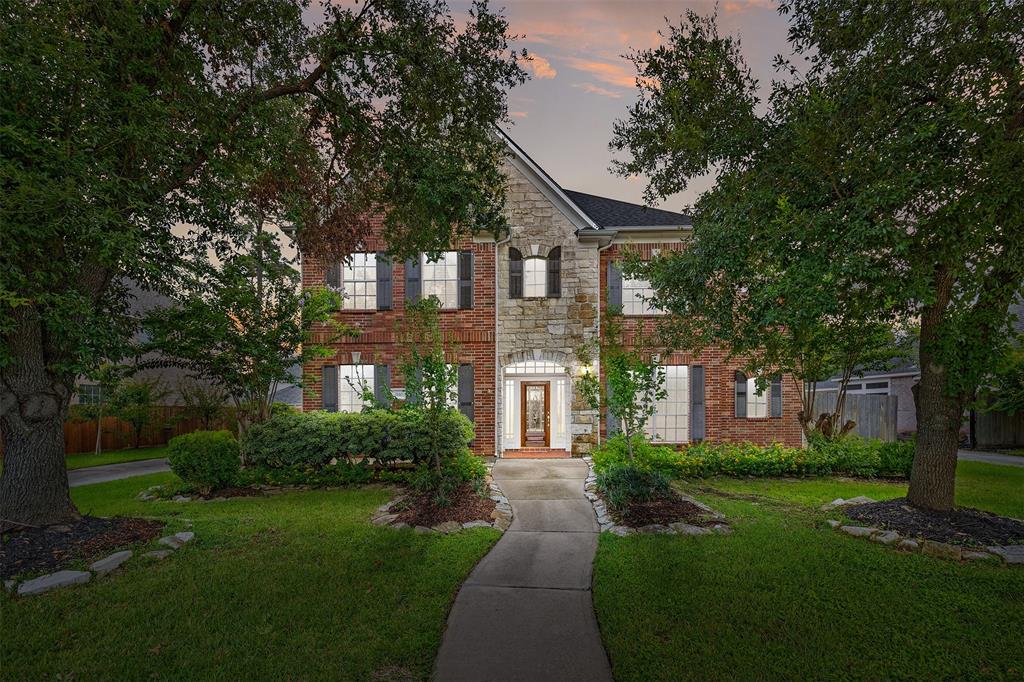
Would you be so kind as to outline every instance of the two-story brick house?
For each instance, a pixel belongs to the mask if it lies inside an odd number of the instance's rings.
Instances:
[[[563,189],[505,135],[510,153],[506,163],[508,235],[496,240],[489,235],[465,239],[433,263],[425,257],[394,263],[382,253],[385,245],[378,233],[366,240],[365,249],[346,262],[325,264],[307,256],[302,259],[302,286],[335,286],[346,296],[336,318],[361,330],[361,335],[336,343],[334,356],[306,364],[303,375],[314,380],[302,403],[305,410],[359,410],[363,405],[349,378],[357,376],[379,392],[385,383],[399,396],[403,382],[396,368],[401,352],[395,333],[406,301],[433,294],[442,302],[441,327],[455,350],[449,361],[459,365],[458,406],[476,425],[475,453],[482,455],[514,455],[516,451],[547,449],[581,455],[590,450],[616,426],[575,396],[573,378],[584,371],[600,372],[600,367],[579,367],[575,350],[598,339],[602,312],[610,305],[621,305],[628,325],[652,325],[657,314],[644,303],[650,289],[645,282],[623,278],[616,262],[626,246],[647,254],[683,246],[692,226],[689,216]],[[670,444],[705,439],[800,444],[798,387],[792,380],[776,381],[761,396],[721,350],[708,350],[695,357],[685,353],[663,358],[668,394],[648,428],[654,438]]]

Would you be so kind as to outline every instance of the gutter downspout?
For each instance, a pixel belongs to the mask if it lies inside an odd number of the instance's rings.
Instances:
[[[597,333],[598,343],[600,343],[601,335],[601,316],[600,297],[601,281],[603,274],[600,267],[602,253],[613,246],[614,235],[605,246],[598,246],[598,300],[596,321],[597,323]],[[597,432],[597,444],[599,448],[601,444],[601,413],[598,409]],[[598,380],[600,376],[600,359],[598,356],[597,368]]]
[[[501,385],[502,379],[499,362],[498,344],[499,294],[499,246],[511,242],[511,228],[507,237],[501,240],[495,240],[495,267],[494,296],[495,318],[495,347],[494,354],[495,360],[494,364],[495,374],[495,396],[500,396],[495,405],[495,413],[497,418],[499,404],[503,410],[504,397],[501,392]],[[505,415],[502,413],[502,422],[495,418],[495,458],[501,457],[504,434],[499,427],[502,423]],[[500,432],[501,438],[497,437]]]

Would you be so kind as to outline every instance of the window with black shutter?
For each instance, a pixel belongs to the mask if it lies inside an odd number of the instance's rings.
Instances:
[[[337,367],[332,365],[327,365],[322,367],[321,372],[321,387],[322,409],[329,412],[338,412],[338,378]]]
[[[405,300],[412,302],[419,302],[421,291],[421,270],[420,257],[405,260],[405,265],[404,269],[405,275]]]
[[[614,307],[621,308],[622,304],[622,273],[617,263],[609,261],[607,273],[607,303],[609,307]]]
[[[473,307],[473,284],[474,254],[470,251],[463,251],[458,253],[458,292],[457,296],[458,300],[458,307],[461,309],[469,309]]]
[[[741,372],[737,371],[735,374],[735,416],[739,418],[745,418],[747,415],[747,377]]]
[[[385,252],[378,252],[376,255],[376,277],[377,281],[376,298],[377,310],[392,310],[392,260]]]
[[[515,248],[509,248],[509,298],[522,298],[523,294],[523,257],[521,252]]]
[[[770,416],[774,418],[778,418],[782,417],[782,382],[781,375],[776,375],[771,378],[770,393]]]
[[[550,250],[547,259],[547,297],[552,298],[559,298],[561,295],[561,247],[555,247]]]
[[[474,376],[472,364],[460,364],[458,367],[458,408],[470,421],[474,421]]]

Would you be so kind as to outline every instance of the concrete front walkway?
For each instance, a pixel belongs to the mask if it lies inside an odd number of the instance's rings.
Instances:
[[[71,487],[99,483],[148,474],[170,471],[167,459],[163,458],[142,460],[90,467],[73,470],[68,472],[69,483]]]
[[[611,669],[600,638],[591,598],[592,561],[596,550],[599,529],[591,503],[584,496],[584,482],[588,473],[588,467],[582,460],[498,460],[491,474],[513,507],[513,524],[471,574],[457,595],[436,663],[437,681],[478,681],[611,680]]]

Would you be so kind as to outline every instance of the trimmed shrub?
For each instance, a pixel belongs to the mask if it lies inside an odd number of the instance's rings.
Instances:
[[[651,501],[666,496],[671,492],[668,479],[660,472],[642,469],[635,466],[628,466],[616,464],[597,475],[596,485],[603,494],[608,504],[615,509],[625,509],[634,504]]]
[[[241,443],[242,451],[248,462],[257,467],[283,468],[298,467],[319,470],[329,465],[332,460],[351,461],[357,458],[369,458],[386,467],[398,460],[407,460],[416,463],[431,461],[436,453],[442,461],[448,461],[467,448],[474,436],[473,425],[465,416],[455,410],[444,412],[435,424],[428,423],[420,410],[406,409],[400,411],[375,410],[359,413],[329,413],[320,411],[307,413],[278,414],[266,423],[252,426],[246,433]]]
[[[657,472],[669,478],[701,478],[718,475],[767,477],[796,476],[820,476],[838,474],[867,477],[878,476],[908,476],[913,454],[913,443],[889,443],[850,436],[834,441],[814,440],[809,448],[791,448],[776,444],[761,447],[750,443],[695,443],[679,451],[669,446],[651,444],[638,437],[634,441],[635,462],[629,463],[625,438],[620,435],[608,440],[593,453],[595,471],[599,474],[613,467],[631,465],[642,470]]]
[[[235,484],[238,480],[240,467],[239,445],[235,438],[229,431],[198,431],[172,438],[168,445],[168,458],[171,470],[187,484],[205,494],[215,489]]]

